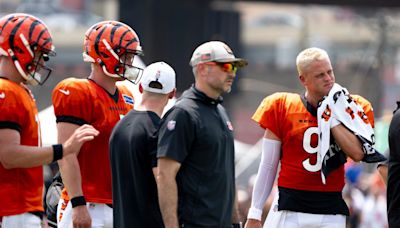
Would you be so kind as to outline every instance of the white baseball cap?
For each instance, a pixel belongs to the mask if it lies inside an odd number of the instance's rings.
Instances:
[[[146,91],[163,94],[167,94],[173,91],[174,87],[175,89],[176,79],[175,80],[176,75],[174,69],[165,62],[157,62],[149,65],[144,69],[143,75],[141,80],[141,84],[144,90]]]
[[[224,43],[220,41],[211,41],[204,43],[195,49],[189,64],[193,67],[200,63],[211,62],[222,62],[220,63],[234,62],[239,67],[244,67],[249,63],[245,60],[240,58],[236,58],[233,53],[230,47]]]

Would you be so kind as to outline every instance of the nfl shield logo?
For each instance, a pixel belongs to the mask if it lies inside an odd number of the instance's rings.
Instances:
[[[122,98],[123,97],[125,103],[132,105],[134,105],[134,101],[133,97],[129,96],[125,94],[122,94]]]
[[[172,120],[170,120],[167,124],[167,129],[171,131],[174,130],[176,123],[176,121]]]
[[[229,130],[233,131],[233,126],[231,122],[229,121],[226,122],[226,123]]]

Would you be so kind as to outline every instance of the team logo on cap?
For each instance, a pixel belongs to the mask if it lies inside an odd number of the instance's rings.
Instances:
[[[167,129],[171,131],[175,129],[176,123],[176,121],[174,120],[170,120],[167,124]]]
[[[156,77],[156,81],[158,81],[160,77],[161,72],[159,71],[161,70],[157,70],[155,77]]]
[[[223,46],[226,51],[230,54],[233,55],[233,52],[230,48],[230,47],[225,44]]]

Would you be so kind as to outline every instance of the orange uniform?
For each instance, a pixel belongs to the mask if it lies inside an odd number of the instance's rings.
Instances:
[[[327,177],[326,186],[321,182],[321,163],[317,161],[318,139],[318,128],[317,117],[311,114],[307,109],[300,95],[291,93],[276,93],[265,98],[253,116],[252,119],[259,123],[262,128],[266,128],[273,132],[282,142],[281,149],[282,153],[280,159],[281,163],[281,167],[278,180],[278,186],[293,189],[300,190],[324,192],[341,192],[344,185],[344,165],[334,171]],[[372,124],[374,119],[371,105],[368,101],[361,97],[356,95],[352,95],[353,98],[364,110]]]
[[[20,144],[28,146],[40,146],[41,142],[40,135],[40,128],[38,116],[38,111],[33,97],[30,92],[26,87],[4,78],[0,78],[0,128],[16,129],[20,134]],[[0,216],[14,215],[28,212],[43,211],[42,201],[43,187],[43,168],[40,166],[33,168],[21,168],[5,169],[0,163]]]
[[[111,171],[109,157],[109,147],[108,143],[111,132],[116,123],[129,111],[133,108],[133,97],[129,90],[123,86],[118,86],[117,94],[111,95],[103,88],[90,79],[79,79],[72,78],[61,81],[53,91],[53,103],[57,122],[67,122],[79,125],[90,124],[101,133],[91,141],[85,143],[82,147],[78,156],[79,165],[82,178],[82,190],[87,202],[112,204],[112,192]],[[69,199],[64,188],[62,199]]]

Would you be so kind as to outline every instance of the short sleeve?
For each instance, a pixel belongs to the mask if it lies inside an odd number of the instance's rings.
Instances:
[[[284,113],[281,107],[282,101],[282,93],[275,93],[263,99],[263,100],[251,118],[258,123],[262,128],[267,129],[271,131],[280,138],[282,138],[280,123],[282,123],[282,116]]]
[[[361,106],[364,111],[364,112],[367,116],[369,121],[370,122],[372,127],[374,128],[374,115],[373,108],[370,102],[363,97],[358,95],[352,95],[353,99],[355,99],[356,103]]]
[[[21,127],[22,127],[26,117],[25,109],[27,108],[23,102],[24,96],[18,94],[22,91],[16,90],[12,90],[10,87],[5,89],[0,89],[0,93],[2,98],[0,100],[0,108],[1,112],[0,117],[0,129],[8,128],[9,129],[13,129],[21,132]]]
[[[83,81],[78,82],[77,79],[67,79],[62,81],[57,85],[53,91],[52,96],[52,100],[56,117],[58,122],[68,122],[80,125],[91,122],[91,117],[93,112],[92,107],[92,103],[88,95],[90,93],[90,89],[88,85]]]
[[[157,167],[157,148],[152,149],[149,153],[149,154],[151,162],[151,167],[153,168]]]
[[[195,128],[196,124],[187,111],[180,108],[174,107],[164,118],[160,128],[159,134],[158,145],[157,157],[167,157],[175,160],[181,163],[183,162],[190,152],[190,149],[195,137]]]

